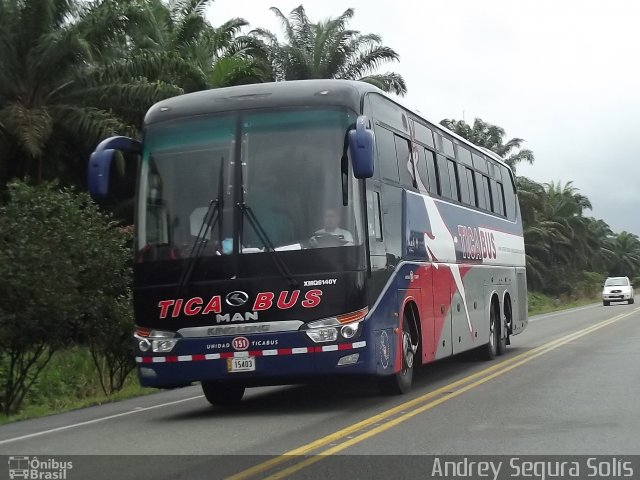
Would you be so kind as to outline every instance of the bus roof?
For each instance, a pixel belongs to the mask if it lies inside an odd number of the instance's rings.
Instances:
[[[207,90],[178,96],[163,100],[152,106],[145,117],[145,125],[185,116],[248,109],[278,107],[283,105],[296,106],[330,105],[347,107],[359,112],[362,95],[367,92],[383,92],[376,87],[363,82],[344,80],[299,80],[245,85]]]
[[[280,107],[284,105],[291,106],[325,106],[329,105],[347,107],[359,113],[363,95],[367,93],[378,93],[419,118],[423,119],[460,142],[481,152],[492,159],[511,170],[501,157],[494,152],[474,144],[438,123],[434,122],[390,96],[378,88],[366,82],[334,79],[314,79],[251,84],[206,90],[172,97],[158,102],[150,108],[145,117],[145,125],[187,116],[248,109]]]

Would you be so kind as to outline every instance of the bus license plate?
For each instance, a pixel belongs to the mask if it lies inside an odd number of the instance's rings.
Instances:
[[[241,358],[227,358],[227,366],[228,372],[238,372],[255,371],[256,368],[255,357],[245,357]]]

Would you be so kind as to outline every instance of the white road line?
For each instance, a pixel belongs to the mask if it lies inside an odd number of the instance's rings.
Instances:
[[[199,395],[197,396],[191,397],[148,407],[138,408],[134,410],[95,419],[87,421],[46,430],[4,440],[0,440],[0,445],[6,444],[43,435],[61,431],[82,426],[96,423],[132,414],[143,412],[149,410],[177,404],[196,399],[204,398],[204,395]]]

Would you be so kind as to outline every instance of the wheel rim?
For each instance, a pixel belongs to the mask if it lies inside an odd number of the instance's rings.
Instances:
[[[411,338],[409,332],[403,331],[403,374],[406,374],[407,371],[413,367],[414,355],[413,350],[413,346],[411,342]]]

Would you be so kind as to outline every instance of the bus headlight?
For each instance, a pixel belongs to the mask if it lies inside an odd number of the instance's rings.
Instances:
[[[343,326],[340,331],[342,337],[346,339],[350,339],[354,337],[358,332],[360,324],[359,322],[355,324],[351,324]]]
[[[166,353],[171,352],[179,340],[176,336],[175,332],[155,330],[151,330],[142,328],[137,328],[134,336],[138,343],[138,347],[142,352],[146,352],[150,350],[155,353]]]
[[[177,343],[179,339],[165,339],[161,340],[152,340],[152,351],[155,353],[162,353],[171,352]]]
[[[330,328],[319,328],[307,330],[306,332],[310,339],[316,343],[328,342],[332,341],[336,341],[338,336],[338,332],[336,328],[328,327]]]
[[[151,348],[151,344],[148,339],[144,338],[138,338],[138,347],[141,352],[147,352]]]
[[[331,342],[339,339],[346,340],[357,338],[361,332],[361,323],[368,312],[368,307],[358,311],[314,321],[307,324],[302,327],[310,339],[316,343]]]

